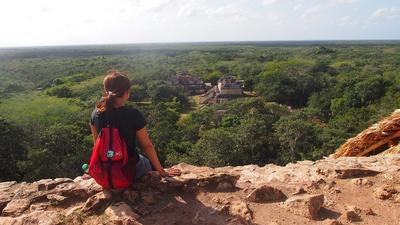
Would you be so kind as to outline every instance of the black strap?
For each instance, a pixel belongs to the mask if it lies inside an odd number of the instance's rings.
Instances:
[[[107,168],[108,178],[109,186],[112,188],[110,189],[114,189],[113,183],[112,180],[111,165],[112,163],[111,158],[108,158],[107,164]]]
[[[96,151],[98,159],[100,162],[101,170],[103,171],[104,170],[102,158],[100,155],[99,151]],[[99,137],[100,139],[103,134],[103,131],[102,129],[98,135],[98,139]]]
[[[112,173],[111,169],[112,161],[111,159],[114,154],[111,156],[108,155],[109,154],[108,151],[113,151],[113,147],[112,134],[112,128],[110,124],[109,129],[109,147],[107,153],[108,161],[107,160],[107,165],[108,181],[111,188],[114,189],[112,179]]]

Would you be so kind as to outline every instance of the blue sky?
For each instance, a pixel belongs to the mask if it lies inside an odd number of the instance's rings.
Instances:
[[[223,41],[280,40],[321,40],[366,39],[400,39],[400,1],[396,0],[218,0],[38,0],[2,0],[0,11],[0,26],[2,30],[0,37],[0,47],[21,46],[64,45],[87,44],[122,43],[173,42]]]

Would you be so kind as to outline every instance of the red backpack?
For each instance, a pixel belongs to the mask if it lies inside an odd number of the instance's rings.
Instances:
[[[128,153],[125,141],[120,136],[116,128],[108,126],[101,129],[95,143],[91,156],[89,167],[89,173],[91,177],[93,177],[98,184],[105,188],[117,189],[126,188],[132,185],[135,172],[135,163],[129,160]]]

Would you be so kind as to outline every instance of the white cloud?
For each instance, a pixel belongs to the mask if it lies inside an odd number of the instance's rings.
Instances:
[[[4,32],[0,36],[0,46],[35,45],[116,43],[182,41],[264,40],[279,39],[306,39],[331,38],[330,34],[342,34],[345,29],[359,33],[360,24],[364,24],[371,33],[375,32],[380,35],[389,34],[400,39],[400,32],[392,28],[398,25],[400,10],[399,6],[394,7],[392,3],[384,3],[385,0],[380,0],[381,8],[374,11],[368,11],[369,7],[367,3],[376,0],[224,0],[215,1],[209,0],[56,0],[3,0],[0,9],[0,26]],[[376,24],[388,26],[372,26]],[[330,24],[332,29],[326,29]],[[364,37],[362,32],[358,37]],[[352,3],[361,3],[356,5]]]
[[[293,7],[294,12],[295,11],[296,11],[300,10],[303,6],[303,4],[301,3],[297,4]]]
[[[276,3],[278,3],[279,0],[262,0],[262,4],[265,5],[272,5]],[[280,1],[282,2],[283,0]]]
[[[311,22],[315,21],[319,19],[321,15],[321,6],[317,5],[312,7],[311,7],[307,9],[302,13],[301,18],[307,21],[311,21]]]
[[[399,17],[400,17],[400,9],[396,8],[381,8],[372,13],[371,18],[374,19],[384,18],[389,19],[393,19]]]
[[[357,0],[326,0],[328,3],[333,4],[346,4],[353,3],[357,2]]]
[[[359,24],[359,23],[358,19],[352,18],[354,17],[350,16],[346,15],[348,16],[344,16],[339,19],[337,24],[341,26],[351,26]]]
[[[180,17],[193,17],[202,15],[205,12],[206,8],[202,2],[200,1],[195,1],[191,0],[193,1],[187,1],[183,4],[178,7],[177,16]]]

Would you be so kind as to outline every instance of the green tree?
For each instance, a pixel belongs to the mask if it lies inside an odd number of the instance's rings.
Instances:
[[[26,147],[25,134],[22,129],[10,123],[4,119],[0,117],[0,178],[0,182],[4,181],[15,180],[19,181],[22,177],[23,173],[19,169],[17,166],[18,161],[25,159],[26,155]]]
[[[61,86],[56,86],[51,88],[46,91],[47,94],[51,96],[55,96],[63,98],[69,98],[73,97],[73,93],[71,89],[68,87],[63,85]]]
[[[49,127],[41,134],[39,141],[39,145],[29,149],[27,160],[20,163],[20,167],[25,173],[25,180],[35,180],[45,178],[68,177],[72,178],[82,173],[81,165],[88,162],[91,150],[93,144],[90,136],[83,134],[78,126],[74,125],[66,125],[57,123]]]
[[[174,101],[178,103],[179,107],[179,111],[183,111],[189,109],[191,105],[186,93],[185,92],[182,87],[176,86],[171,85],[164,81],[154,81],[148,86],[147,91],[149,95],[155,103],[171,101]]]
[[[234,132],[221,128],[218,128],[205,131],[201,135],[201,137],[195,145],[192,151],[189,154],[195,164],[199,165],[205,165],[215,167],[230,165],[240,165],[241,158],[237,153],[237,149],[236,136]]]
[[[310,122],[301,117],[297,119],[294,115],[289,117],[283,117],[274,125],[276,138],[279,140],[282,150],[283,150],[280,157],[282,162],[293,162],[298,160],[305,159],[313,152],[316,145],[319,144],[315,142],[318,140],[315,126]]]

